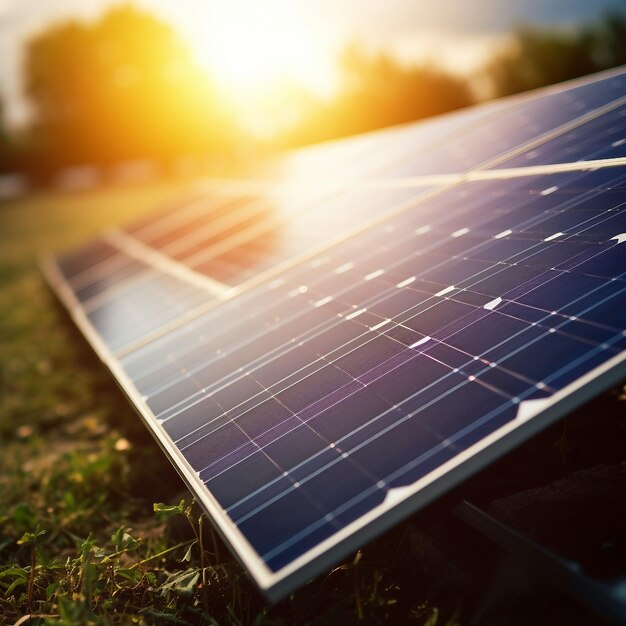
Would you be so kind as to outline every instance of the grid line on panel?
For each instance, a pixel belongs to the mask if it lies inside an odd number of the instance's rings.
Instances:
[[[224,240],[211,245],[184,258],[183,262],[196,271],[208,262],[228,252],[236,251],[238,246],[245,243],[254,241],[254,238],[260,235],[270,233],[285,223],[285,216],[279,209],[276,214],[272,213],[266,219],[243,230]],[[292,220],[296,221],[304,217],[321,213],[325,207],[332,204],[339,196],[331,193],[322,196],[316,195],[311,195],[311,188],[302,191],[306,194],[304,198],[291,199],[290,209]],[[417,189],[423,185],[417,184]],[[242,288],[238,284],[238,289]]]
[[[343,269],[343,265],[341,269],[340,267],[341,271]],[[347,264],[345,267],[347,268]],[[321,303],[317,303],[315,304],[319,304]],[[338,271],[339,271],[339,270],[338,269]],[[325,305],[325,302],[324,303]],[[270,304],[270,306],[271,306],[271,305]],[[251,339],[252,339],[252,338],[251,337]]]
[[[550,315],[552,315],[552,313],[549,313],[546,317],[546,318]],[[519,349],[521,349],[527,345],[528,345],[530,344],[526,344],[525,346],[522,346],[522,348]],[[566,323],[568,321],[566,320],[562,323]],[[535,325],[534,323],[533,325]],[[458,329],[457,330],[458,332]]]
[[[155,268],[173,275],[191,284],[207,290],[214,296],[224,300],[229,296],[231,287],[205,274],[194,271],[175,257],[176,250],[171,248],[171,244],[160,246],[151,245],[149,237],[145,241],[131,233],[117,229],[105,233],[104,239],[122,252],[148,264],[148,268],[132,277],[136,281],[150,278],[150,268]],[[212,216],[215,211],[223,211],[230,207],[224,215],[213,216],[210,222],[214,237],[219,237],[220,227],[232,228],[242,216],[253,215],[263,206],[263,201],[259,199],[255,200],[244,196],[229,198],[202,198],[191,205],[194,210],[191,215],[205,215]],[[115,296],[117,289],[113,287],[84,302],[85,308],[97,308],[111,300],[111,295]],[[195,237],[203,229],[195,228],[191,233],[181,234],[175,241],[180,241],[190,237]],[[124,290],[124,281],[115,286],[120,290]],[[108,262],[113,264],[114,260]]]
[[[277,465],[276,461],[271,456],[267,455],[262,446],[259,446],[257,442],[247,434],[245,430],[241,429],[235,419],[230,422],[233,423],[247,439],[251,446],[256,449],[259,453],[263,454],[268,461],[274,465],[280,470],[283,471],[281,467]],[[314,499],[307,496],[310,503],[322,513],[325,512],[321,509],[320,509],[318,504]],[[283,475],[291,481],[295,488],[299,487],[297,481],[294,481],[288,473],[284,471]],[[283,407],[293,415],[298,420],[298,415],[292,413],[290,409],[283,404]],[[305,427],[309,427],[308,423],[300,421],[300,424]],[[276,400],[277,400],[274,396],[270,396]]]
[[[133,229],[128,234],[134,239],[142,239],[137,235],[145,233],[158,233],[169,227],[170,229],[182,217],[186,215],[188,211],[193,215],[202,214],[226,200],[219,195],[208,196],[199,189],[195,189],[183,201],[178,203],[172,208],[165,209],[165,215],[161,216],[157,208],[157,216],[145,225],[146,217]],[[73,288],[79,288],[84,281],[89,280],[89,276],[92,272],[113,271],[116,265],[114,259],[108,257],[74,275],[69,281]],[[217,195],[219,187],[212,192]],[[198,185],[199,188],[206,185]]]
[[[166,255],[117,229],[114,229],[105,234],[105,238],[111,243],[127,254],[144,261],[146,260],[157,269],[205,289],[214,296],[222,299],[228,297],[231,288],[211,278],[192,271],[183,265],[174,261]]]
[[[387,295],[387,292],[383,292],[379,294],[378,299],[379,300],[383,298]],[[533,247],[537,247],[540,242],[535,242],[534,246],[530,246],[528,250],[532,250]],[[485,269],[485,271],[490,271],[494,268],[491,266]],[[439,265],[444,266],[448,262],[445,260]],[[254,337],[250,337],[247,341],[254,341]],[[522,259],[517,259],[518,262],[523,261],[524,257],[520,258]],[[476,245],[476,248],[479,248],[483,243]],[[335,300],[339,295],[341,294],[335,294]],[[500,272],[504,270],[504,268],[500,268]],[[390,294],[393,290],[393,287],[389,292]],[[249,363],[247,366],[248,367],[253,364]],[[544,220],[548,217],[544,215]],[[173,385],[175,383],[175,379],[172,382]],[[467,250],[469,253],[472,249]],[[268,353],[267,357],[271,356]],[[435,269],[438,266],[434,266]],[[303,338],[299,338],[300,341]],[[472,277],[469,277],[467,280]],[[429,270],[431,269],[433,268],[429,268]],[[373,301],[376,302],[376,300]],[[236,346],[233,347],[236,348]],[[380,320],[383,321],[385,320]]]
[[[603,115],[549,140],[534,149],[527,150],[499,165],[498,168],[507,167],[512,168],[520,166],[538,165],[554,163],[561,161],[566,157],[569,162],[582,161],[594,161],[623,156],[626,152],[626,148],[623,129],[623,119],[626,114],[626,107],[622,105]]]
[[[124,255],[120,254],[116,247],[117,252],[103,260],[91,266],[87,269],[77,274],[70,279],[68,281],[74,291],[79,291],[92,285],[94,281],[94,275],[101,277],[108,277],[127,268],[127,260]]]
[[[603,115],[604,114],[618,108],[626,103],[626,96],[623,96],[576,118],[521,145],[509,151],[495,157],[487,161],[476,168],[482,170],[490,169],[507,160],[544,143],[550,139],[561,135]]]
[[[325,514],[325,516],[318,521],[321,523],[334,515],[339,511],[344,510],[355,502],[357,502],[367,496],[370,490],[383,489],[385,485],[398,477],[402,476],[407,470],[422,462],[424,458],[431,455],[437,451],[435,448],[417,458],[409,464],[399,469],[394,473],[385,477],[376,484],[373,484],[370,489],[358,494],[340,508]],[[480,426],[491,419],[505,408],[503,404],[501,407],[485,415],[479,420],[470,425],[439,445],[440,446],[447,447],[454,443],[454,441],[462,438],[471,430]],[[412,418],[424,409],[440,400],[440,396],[426,403],[423,407],[400,418],[370,439],[360,443],[355,450],[365,446],[388,430],[394,428],[402,422]],[[281,493],[267,501],[256,509],[236,521],[240,523],[252,517],[261,510],[272,504],[285,495],[285,493]],[[330,465],[316,469],[314,473],[309,476],[299,479],[299,484],[304,485],[309,479],[327,469]],[[263,555],[263,559],[269,559],[287,545],[291,545],[289,541],[277,547],[270,552]],[[292,538],[297,541],[304,535],[317,527],[317,523],[313,526],[303,530],[302,533]],[[468,382],[464,381],[459,383],[446,392],[448,394],[453,393],[464,386]],[[554,377],[558,376],[564,371],[575,366],[576,362],[574,362],[554,373]],[[523,401],[523,397],[513,399],[517,402]],[[595,350],[600,350],[605,349],[601,346],[597,346]],[[349,456],[353,450],[344,454]],[[528,396],[533,391],[529,390]],[[349,433],[347,438],[354,433]],[[478,374],[475,380],[478,380]],[[238,502],[233,508],[239,504]]]
[[[565,164],[562,168],[558,166],[542,166],[523,168],[519,168],[515,170],[491,171],[474,171],[465,176],[467,180],[482,180],[503,179],[521,176],[535,176],[539,173],[553,173],[575,171],[583,171],[596,168],[620,167],[626,164],[626,158],[615,158],[600,163],[588,162],[573,164]],[[280,264],[273,269],[245,282],[237,287],[231,288],[229,295],[235,296],[269,280],[285,271],[289,268],[302,263],[320,252],[356,235],[360,232],[373,227],[378,223],[390,216],[386,213],[378,218],[334,240],[323,246],[309,250],[303,255],[286,262]],[[217,303],[212,302],[199,306],[174,321],[163,326],[116,352],[117,358],[121,358],[163,335],[190,322],[215,307]],[[460,176],[455,182],[447,186],[427,192],[416,198],[414,203],[410,201],[398,210],[406,210],[427,201],[435,195],[444,193],[457,186],[464,179]]]
[[[504,231],[493,237],[496,238],[496,239],[513,234],[513,233],[510,229],[506,231]],[[516,228],[517,228],[521,227],[518,224]],[[321,304],[321,300],[320,303],[316,303],[316,305]],[[424,230],[422,229],[418,229],[419,231]],[[414,280],[414,277],[411,279],[409,280]],[[428,230],[430,230],[430,227],[428,227]],[[324,305],[327,302],[323,302]]]
[[[475,170],[462,174],[444,175],[440,177],[433,176],[367,181],[361,184],[356,184],[351,188],[358,190],[405,187],[419,187],[425,185],[445,184],[451,186],[466,181],[498,180],[502,179],[562,172],[621,166],[626,164],[626,157],[615,157],[594,161],[579,161],[572,163],[562,163],[556,164],[519,167],[493,170]],[[89,268],[72,277],[71,284],[74,289],[80,289],[85,279],[103,264],[109,273],[123,264],[123,257],[108,257],[97,265]],[[204,197],[196,200],[192,203],[205,210],[207,201],[213,200],[216,206],[220,203],[217,198]],[[263,224],[247,230],[238,241],[244,241],[251,235],[250,231],[262,232]],[[181,273],[187,278],[191,277],[187,267],[180,264]],[[240,291],[254,285],[257,281],[248,281],[248,285],[240,287]],[[138,260],[146,261],[142,254],[133,254]],[[270,183],[264,183],[265,190],[270,189]],[[212,280],[204,275],[201,275],[207,282]],[[220,284],[217,290],[219,291],[223,288]],[[222,202],[226,199],[221,197]],[[129,236],[135,238],[134,234]],[[176,261],[171,262],[178,265]]]
[[[138,228],[129,228],[126,233],[135,239],[145,242],[165,237],[171,230],[189,223],[189,219],[201,217],[211,213],[224,205],[240,199],[249,198],[249,193],[247,189],[235,190],[228,191],[227,186],[229,182],[232,187],[236,180],[227,181],[214,181],[213,185],[203,181],[199,186],[199,197],[194,197],[175,210],[156,217],[155,220]]]
[[[248,375],[252,373],[256,368],[251,368],[248,364],[246,371],[244,375]],[[272,361],[266,359],[264,362],[260,363],[258,367],[263,367],[269,364]],[[315,334],[313,334],[305,339],[308,341],[314,341],[315,337]],[[168,418],[175,417],[177,413],[170,413]],[[366,326],[364,326],[364,333],[366,333],[369,328]],[[236,379],[234,380],[230,380],[227,384],[233,384]],[[198,398],[198,402],[204,400],[205,395],[204,397]],[[341,348],[345,348],[345,346],[339,346],[336,350],[340,350]],[[305,337],[301,337],[297,340],[301,342]],[[285,346],[287,352],[290,347],[289,345]],[[216,391],[220,389],[220,387],[213,387]],[[469,287],[464,287],[463,290],[467,291]],[[357,344],[356,347],[362,346],[364,344]],[[534,285],[535,289],[538,285]],[[332,352],[327,355],[328,356],[332,354]],[[190,398],[187,398],[187,402],[188,402]],[[427,309],[420,312],[427,311]],[[544,311],[547,313],[550,311]],[[184,408],[186,408],[190,405],[186,405],[188,406]],[[394,321],[396,324],[398,323]],[[394,320],[389,320],[392,321]],[[357,340],[352,340],[355,341]]]
[[[565,316],[567,317],[561,323],[554,327],[546,328],[544,335],[535,338],[530,342],[526,343],[522,345],[513,352],[508,353],[507,358],[513,355],[536,342],[541,339],[541,337],[546,335],[550,332],[550,328],[554,328],[558,330],[562,326],[566,324],[569,320],[569,316]],[[544,321],[549,318],[555,314],[553,312],[543,311],[547,314],[537,322],[529,323],[527,327],[521,330],[516,334],[520,334],[528,330],[532,326],[540,326],[542,321]],[[482,358],[483,354],[471,355],[473,354],[467,354],[468,358],[464,365],[462,365],[455,369],[461,370],[466,367],[471,363],[476,360]],[[444,332],[442,338],[435,338],[434,341],[442,344],[446,344],[445,326],[440,332]],[[499,344],[489,346],[489,350],[495,348],[509,341],[510,339],[515,338],[516,335],[511,336]],[[564,306],[569,306],[576,303],[579,300],[584,296],[580,296],[580,297],[570,302],[566,302]],[[426,353],[427,348],[423,348],[422,350],[418,351],[415,356],[418,354],[426,354],[430,358],[434,358]],[[482,369],[480,373],[476,374],[476,379],[481,375],[479,374],[489,370],[487,369]],[[455,334],[460,331],[463,327],[459,328],[455,328],[454,333]],[[593,306],[597,306],[605,301],[603,299]],[[528,381],[535,385],[541,381]],[[450,368],[451,372],[454,368],[446,364],[446,366]],[[583,311],[578,314],[580,315],[584,314],[585,311]],[[300,382],[306,379],[302,379],[295,382]],[[268,445],[273,442],[271,441],[265,444]],[[618,293],[624,293],[625,289]],[[450,343],[448,347],[454,347]],[[196,440],[192,443],[195,443],[200,440]],[[275,397],[272,393],[270,397]],[[488,368],[493,367],[490,365],[488,365]],[[204,436],[210,436],[211,432],[209,434]],[[619,336],[618,332],[615,336]],[[232,421],[236,421],[235,417]],[[596,288],[601,289],[601,286]],[[496,366],[501,367],[500,364]],[[359,382],[358,379],[354,379]],[[184,446],[182,449],[184,452]],[[585,296],[589,294],[584,294]]]
[[[428,348],[423,348],[425,349],[419,351],[415,350],[412,351],[412,356],[410,360],[416,359],[420,356],[430,359],[448,368],[451,372],[456,373],[460,372],[463,373],[463,366],[456,367],[456,368],[448,364],[444,361],[437,358],[431,354],[427,352]],[[485,383],[485,382],[480,380],[476,375],[475,377],[471,379],[472,381],[475,379],[477,383],[481,384],[491,389],[503,397],[509,400],[512,400],[512,397],[511,397],[503,391]],[[302,466],[307,463],[310,459],[304,458],[296,467],[291,469],[296,469]],[[467,360],[467,364],[471,363],[475,361],[477,357],[466,353],[467,357],[472,357]],[[408,361],[404,362],[396,365],[388,370],[386,371],[391,372],[398,367],[405,365]],[[442,340],[438,339],[433,339],[429,337],[427,339],[435,341],[437,343],[442,344],[446,343]],[[240,505],[245,499],[236,503],[232,505],[228,508],[234,508]],[[344,436],[348,437],[356,431],[352,431]],[[268,446],[275,442],[269,441],[264,445]],[[391,411],[397,407],[390,407],[387,411]],[[485,364],[491,366],[491,363],[485,362]],[[309,417],[309,419],[313,419],[315,415]],[[356,390],[351,393],[358,393],[358,390]],[[341,440],[339,440],[335,443],[341,443]],[[432,383],[429,387],[435,384],[436,383]],[[405,348],[409,348],[409,346],[404,346]],[[394,339],[395,342],[399,340]],[[420,391],[423,392],[424,388]],[[341,398],[337,401],[340,402]],[[497,347],[496,345],[491,347]],[[358,379],[354,379],[359,382]],[[366,426],[367,424],[362,425]],[[468,373],[468,377],[470,376]]]
[[[231,296],[239,295],[260,284],[267,282],[286,271],[290,268],[299,265],[342,242],[371,228],[392,216],[415,206],[444,191],[444,189],[424,190],[423,193],[385,211],[381,215],[355,227],[350,231],[334,237],[329,242],[306,251],[301,255],[279,264],[274,268],[231,289]],[[177,320],[158,329],[148,335],[114,352],[117,359],[122,359],[139,348],[201,316],[217,306],[215,301],[195,308]]]
[[[408,466],[385,477],[365,490],[353,496],[340,506],[329,512],[325,516],[262,555],[263,560],[267,561],[279,554],[287,548],[295,544],[318,528],[329,518],[334,518],[339,514],[347,511],[356,504],[362,501],[371,494],[385,489],[387,483],[404,474],[409,466],[416,467],[441,450],[447,448],[476,428],[491,420],[505,409],[507,405],[501,405],[500,407],[486,414],[479,420],[426,452],[421,454]],[[389,429],[418,415],[422,409],[418,409],[397,420],[392,426],[388,426],[385,431],[381,431],[381,435]],[[359,444],[357,449],[366,447],[371,442],[367,441]],[[462,387],[464,383],[462,383],[451,389],[451,392]],[[433,405],[436,401],[430,401],[423,408]],[[246,521],[254,516],[248,516]],[[272,503],[278,500],[274,499]]]
[[[346,438],[352,435],[354,431],[344,436],[344,438]],[[457,387],[460,387],[465,384],[465,381],[458,384]],[[301,462],[301,465],[305,464],[308,460],[309,459],[306,459]],[[300,482],[303,483],[307,480],[305,479],[301,479]],[[407,419],[413,415],[414,414],[409,414],[408,416],[407,414]],[[439,398],[435,398],[432,402],[436,402]],[[240,503],[236,503],[232,508],[236,507]],[[453,392],[455,388],[452,388],[449,392]],[[387,411],[392,411],[394,407],[392,407]],[[363,428],[368,425],[366,424],[365,424],[361,427]],[[515,400],[519,401],[520,399],[519,398],[515,398]],[[480,375],[477,375],[476,379],[479,380],[478,377]],[[338,443],[341,443],[341,440],[339,440]],[[386,480],[390,479],[388,478],[388,476]],[[420,392],[417,393],[421,393],[421,390]]]
[[[311,424],[311,419],[303,419],[300,415],[301,412],[295,412],[282,402],[279,397],[272,392],[268,387],[263,390],[268,394],[269,398],[281,404],[289,413],[293,417],[299,422],[293,427],[296,428],[302,426],[309,429],[329,446],[335,447],[332,441],[325,437],[319,432],[315,430]],[[352,393],[357,393],[366,386],[363,382],[348,372],[339,368],[336,364],[331,361],[327,361],[323,356],[319,356],[321,360],[325,361],[325,366],[330,365],[344,372],[353,382],[357,383],[357,388],[352,391]],[[368,469],[360,464],[357,464],[360,470],[365,474],[373,478]],[[267,442],[262,446],[258,446],[253,438],[249,439],[262,450],[275,441],[275,440]],[[291,475],[286,468],[282,468],[284,476],[290,477]],[[342,457],[342,450],[336,449],[337,453],[340,455],[337,460]],[[198,472],[202,473],[207,468],[203,468]],[[266,436],[267,431],[258,437]],[[297,488],[296,481],[292,480],[292,482]],[[236,422],[236,417],[231,421]]]
[[[171,256],[182,262],[189,262],[192,257],[185,256],[185,250],[205,241],[207,235],[217,239],[218,236],[227,243],[230,237],[227,233],[234,227],[244,224],[243,231],[247,229],[245,220],[256,216],[266,211],[268,200],[264,198],[255,198],[247,201],[231,210],[217,216],[209,222],[182,234],[173,240],[166,243],[160,247],[162,254]],[[207,248],[211,249],[214,244],[208,244]]]

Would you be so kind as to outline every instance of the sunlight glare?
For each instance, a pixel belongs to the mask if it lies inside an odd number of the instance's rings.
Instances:
[[[279,0],[266,0],[257,3],[241,0],[231,0],[227,2],[213,3],[210,30],[195,38],[193,46],[200,61],[224,87],[240,96],[253,96],[260,91],[266,92],[275,85],[286,82],[294,82],[307,87],[318,93],[332,92],[334,80],[334,51],[327,48],[296,3]]]

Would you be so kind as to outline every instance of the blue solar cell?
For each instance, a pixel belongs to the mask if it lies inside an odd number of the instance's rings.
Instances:
[[[63,256],[58,262],[59,267],[63,273],[64,277],[72,284],[78,275],[83,274],[87,271],[91,271],[95,266],[108,261],[117,254],[118,250],[113,246],[99,239],[98,239],[74,251]]]
[[[626,114],[626,104],[619,104],[613,109],[579,126],[568,132],[561,134],[502,163],[497,167],[525,167],[533,165],[543,165],[584,160],[593,160],[626,157],[626,141],[623,118]]]
[[[626,123],[621,100],[626,92],[625,72],[449,115],[437,120],[308,149],[289,156],[256,175],[254,196],[242,181],[202,193],[124,231],[118,231],[62,258],[50,272],[52,281],[207,511],[261,586],[276,598],[409,512],[415,510],[498,454],[624,373],[626,334],[626,173],[622,161],[590,168],[573,161],[620,156]],[[446,174],[438,178],[406,179],[425,174]],[[475,169],[487,161],[493,169]]]
[[[170,275],[157,272],[151,269],[146,269],[139,278],[124,279],[121,284],[117,282],[111,290],[115,292],[114,296],[102,302],[87,302],[86,316],[110,349],[115,351],[137,339],[147,335],[179,317],[190,309],[206,303],[212,299],[203,289]]]

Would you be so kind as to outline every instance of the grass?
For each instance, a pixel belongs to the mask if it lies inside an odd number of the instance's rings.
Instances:
[[[146,188],[114,189],[78,194],[40,194],[0,206],[0,624],[277,624],[413,624],[424,626],[453,626],[457,624],[508,624],[526,598],[506,601],[488,620],[484,601],[493,595],[494,574],[487,548],[439,515],[425,513],[404,523],[273,608],[266,605],[193,503],[180,480],[48,290],[38,272],[35,259],[41,250],[66,248],[112,224],[128,220],[180,192],[180,184],[165,184]],[[568,450],[577,439],[557,428],[546,435],[545,457],[558,467],[574,458]],[[625,405],[613,393],[583,411],[581,419],[609,414]],[[623,426],[605,431],[617,450],[615,460],[623,459]],[[556,622],[553,613],[545,613],[545,623],[566,623],[560,611]],[[534,623],[544,623],[541,608],[531,612]],[[536,450],[531,465],[538,464]]]

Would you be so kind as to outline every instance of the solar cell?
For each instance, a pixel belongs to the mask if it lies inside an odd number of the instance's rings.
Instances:
[[[269,598],[279,598],[371,537],[423,505],[601,389],[626,376],[626,167],[621,140],[626,134],[626,74],[622,71],[506,100],[434,120],[331,143],[288,155],[245,181],[223,181],[142,223],[105,234],[93,243],[47,264],[45,272],[89,340],[119,382],[230,546]]]

